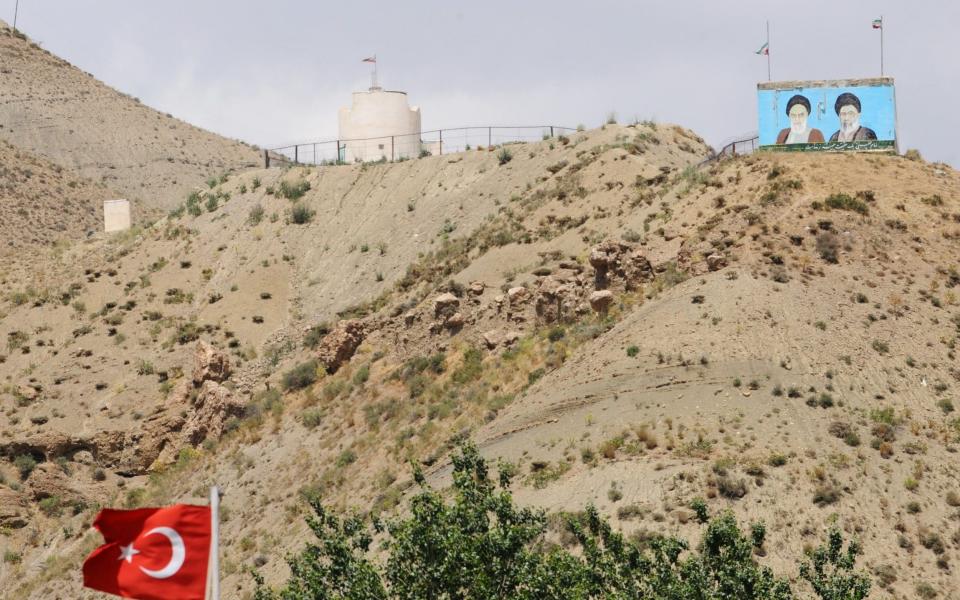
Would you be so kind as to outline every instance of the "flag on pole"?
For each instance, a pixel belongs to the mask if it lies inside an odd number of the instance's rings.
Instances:
[[[882,18],[877,18],[879,19],[874,19],[872,22],[872,28],[875,29],[882,29],[883,27],[883,23]]]
[[[376,58],[374,55],[373,57],[369,57],[362,60],[362,62],[367,63],[376,63]]]
[[[760,55],[769,55],[769,44],[770,43],[766,42],[755,52],[755,54]]]
[[[205,600],[212,534],[211,508],[205,506],[175,505],[170,507],[129,510],[104,509],[97,516],[92,526],[103,534],[105,543],[90,554],[83,564],[84,586],[114,595],[141,600]]]

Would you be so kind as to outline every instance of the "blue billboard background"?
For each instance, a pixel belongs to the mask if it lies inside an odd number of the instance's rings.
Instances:
[[[808,119],[808,127],[822,132],[825,142],[829,142],[832,135],[840,129],[840,121],[835,109],[835,103],[840,94],[848,92],[857,96],[861,103],[860,125],[873,130],[878,140],[887,141],[894,141],[896,137],[896,117],[894,91],[893,85],[874,85],[870,86],[838,87],[804,87],[774,90],[758,89],[759,139],[759,146],[775,145],[779,134],[785,129],[789,129],[791,125],[786,109],[788,101],[796,94],[804,96],[810,102],[811,110]]]

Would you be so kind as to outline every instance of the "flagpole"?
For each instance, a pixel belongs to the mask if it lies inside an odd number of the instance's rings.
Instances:
[[[18,12],[19,0],[16,0],[15,7],[15,13],[13,23],[13,29],[16,33],[17,29],[17,25],[16,27]]]
[[[884,75],[884,28],[883,17],[882,14],[880,18],[881,42],[880,46],[881,52],[881,77],[885,76]]]
[[[211,537],[210,558],[209,568],[210,572],[209,578],[211,582],[209,600],[219,600],[220,596],[219,565],[219,515],[220,493],[218,486],[211,486],[210,491]]]
[[[766,50],[768,66],[768,82],[772,81],[771,72],[771,68],[770,45],[769,47],[770,39],[770,35],[769,20],[766,21],[767,39],[767,48]]]

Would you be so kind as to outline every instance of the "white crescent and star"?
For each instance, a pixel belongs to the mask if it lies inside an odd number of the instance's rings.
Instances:
[[[166,579],[176,574],[184,563],[186,555],[185,546],[182,538],[176,530],[168,527],[156,527],[147,532],[142,538],[155,534],[162,535],[167,538],[171,546],[172,552],[171,557],[167,565],[158,570],[147,569],[142,566],[137,567],[147,576],[157,579]],[[134,556],[141,553],[132,543],[120,546],[121,553],[118,559],[132,564]]]

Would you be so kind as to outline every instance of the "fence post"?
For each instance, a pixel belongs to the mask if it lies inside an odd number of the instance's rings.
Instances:
[[[294,162],[295,164],[299,164],[298,155],[298,145],[294,145]]]
[[[391,136],[391,161],[392,163],[395,159],[395,150],[394,152],[395,145],[394,140],[395,142],[395,136]]]
[[[488,127],[488,151],[492,146],[492,127]]]
[[[442,130],[443,129],[439,130],[439,144],[438,155],[442,156],[442,144],[443,140],[442,135]]]
[[[340,164],[341,160],[340,157],[340,142],[339,138],[336,142],[336,160],[335,164]]]
[[[554,136],[554,126],[550,126],[550,137],[553,138]]]
[[[316,147],[316,143],[314,143],[313,146],[313,153],[314,165],[318,165],[319,163],[317,159]]]
[[[269,150],[265,149],[264,150],[264,168],[269,169],[270,167],[270,161]]]

